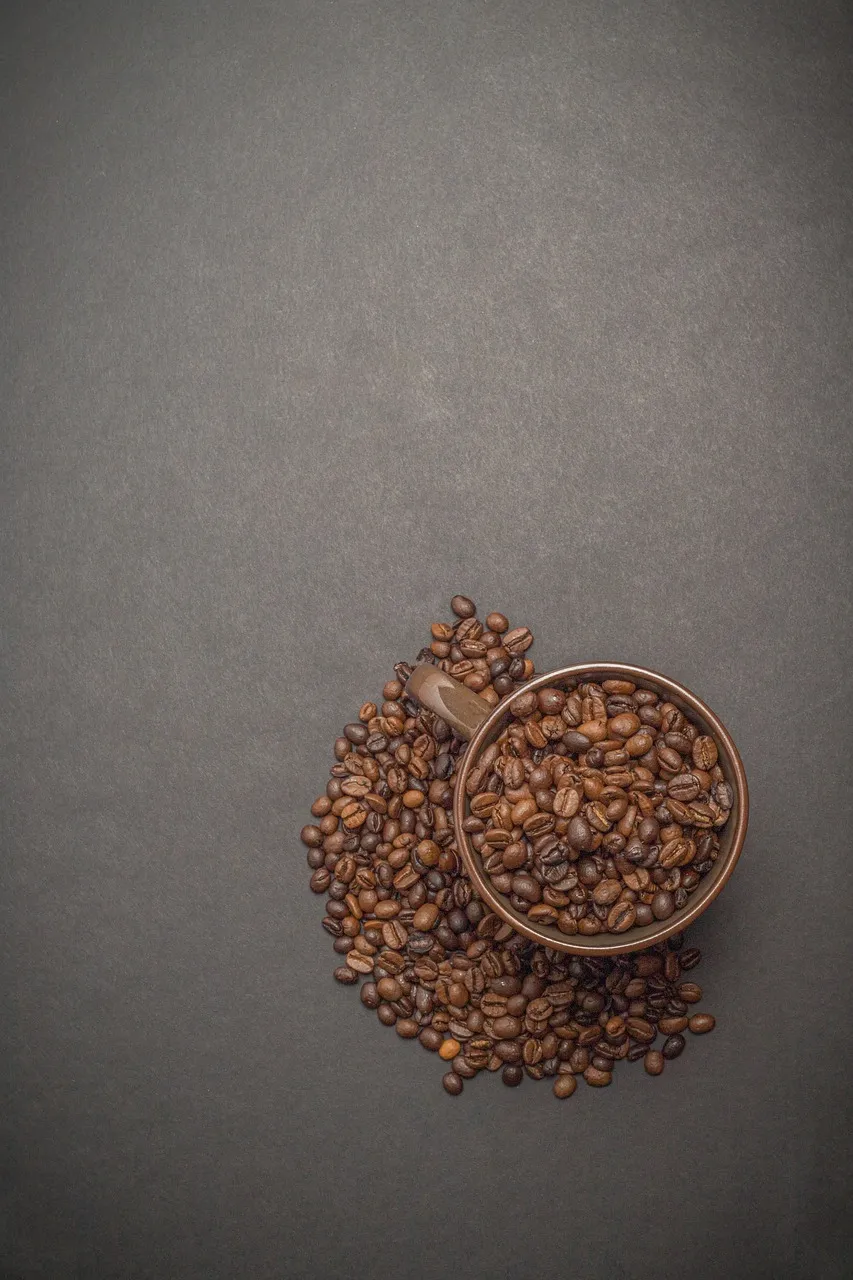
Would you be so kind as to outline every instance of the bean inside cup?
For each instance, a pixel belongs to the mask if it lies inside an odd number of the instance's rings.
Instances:
[[[467,776],[468,815],[462,825],[495,891],[507,897],[511,906],[536,924],[554,926],[564,935],[622,934],[632,928],[666,920],[683,907],[718,858],[721,832],[730,818],[734,796],[722,768],[716,740],[666,697],[629,679],[609,678],[551,685],[518,694],[511,700],[508,721],[496,739],[478,755]]]

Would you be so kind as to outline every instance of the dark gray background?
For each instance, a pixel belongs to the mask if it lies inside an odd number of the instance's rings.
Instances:
[[[783,4],[424,0],[78,2],[4,5],[4,597],[3,852],[5,1275],[19,1277],[471,1277],[839,1277],[849,1273],[849,1212],[850,732],[850,22],[841,3]],[[608,658],[647,663],[689,684],[724,717],[745,755],[755,808],[736,878],[692,936],[707,952],[698,976],[720,1026],[656,1082],[625,1066],[610,1090],[556,1103],[547,1084],[508,1091],[487,1077],[447,1099],[436,1060],[385,1030],[330,978],[333,958],[296,834],[326,776],[331,738],[402,657],[412,657],[457,589],[535,629],[538,666]]]

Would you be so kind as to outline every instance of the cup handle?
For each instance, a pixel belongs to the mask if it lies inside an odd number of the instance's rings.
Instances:
[[[428,664],[423,664],[414,668],[406,684],[406,692],[449,724],[456,733],[467,740],[473,736],[493,709],[483,698],[440,669]]]

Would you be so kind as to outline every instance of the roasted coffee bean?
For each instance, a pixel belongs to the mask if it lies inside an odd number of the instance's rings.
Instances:
[[[618,899],[623,890],[623,884],[621,879],[603,879],[596,884],[592,892],[592,900],[599,905],[611,905]]]
[[[442,1033],[430,1026],[425,1026],[420,1029],[418,1036],[419,1041],[425,1048],[431,1052],[437,1052],[440,1048],[443,1042],[443,1038]]]
[[[440,915],[440,911],[438,907],[435,903],[426,903],[416,910],[412,919],[412,926],[418,932],[426,932],[433,928]]]
[[[714,768],[718,760],[718,751],[717,746],[713,738],[707,735],[700,735],[695,738],[692,745],[691,752],[693,763],[699,768],[708,771]]]
[[[660,920],[665,920],[672,916],[675,910],[675,904],[673,894],[667,891],[660,890],[653,895],[650,906],[655,919]]]
[[[461,619],[465,619],[473,617],[476,612],[476,607],[471,599],[462,595],[456,595],[451,599],[450,606],[452,611]]]
[[[668,1037],[664,1043],[662,1051],[664,1058],[671,1060],[677,1058],[684,1050],[686,1043],[684,1037],[680,1034],[673,1034]]]
[[[664,1069],[665,1063],[664,1054],[656,1050],[648,1050],[645,1054],[643,1059],[646,1072],[650,1075],[655,1076],[660,1075]]]
[[[625,931],[633,926],[636,920],[636,909],[634,903],[630,901],[623,901],[615,904],[610,910],[607,917],[607,925],[610,932],[620,933]]]
[[[509,1087],[516,1087],[521,1084],[524,1076],[524,1070],[520,1065],[508,1064],[503,1066],[501,1073],[502,1082]]]
[[[443,1086],[446,1092],[454,1096],[461,1094],[463,1090],[463,1080],[457,1071],[450,1071],[443,1076],[442,1081]]]
[[[683,804],[687,804],[698,797],[701,790],[698,779],[692,773],[684,773],[671,778],[667,785],[667,796]]]
[[[715,1027],[715,1018],[709,1014],[695,1014],[689,1019],[688,1026],[690,1031],[695,1034],[704,1034],[710,1032]]]
[[[654,1040],[656,1032],[652,1024],[642,1018],[636,1017],[629,1017],[626,1021],[626,1028],[629,1035],[633,1040],[643,1043],[648,1043]]]
[[[688,1025],[688,1021],[686,1017],[682,1015],[670,1015],[665,1017],[660,1018],[658,1022],[658,1029],[665,1035],[677,1034],[682,1032]]]
[[[553,1092],[556,1097],[561,1099],[569,1097],[576,1091],[577,1086],[576,1077],[568,1072],[557,1076],[553,1086]]]
[[[503,647],[515,656],[523,653],[533,644],[533,635],[527,627],[517,627],[506,632],[502,638]]]

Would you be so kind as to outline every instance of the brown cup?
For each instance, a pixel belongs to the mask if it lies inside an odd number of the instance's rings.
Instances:
[[[471,880],[482,900],[515,930],[543,946],[578,955],[612,955],[645,949],[684,929],[708,907],[728,881],[743,847],[748,821],[748,790],[743,764],[731,736],[716,715],[693,693],[665,676],[643,668],[613,663],[590,663],[555,670],[532,679],[492,708],[485,700],[436,667],[425,664],[414,669],[406,687],[408,693],[448,723],[457,734],[470,740],[455,777],[454,811],[457,846]],[[719,831],[720,849],[715,864],[692,893],[687,904],[667,920],[633,928],[621,934],[604,933],[587,937],[563,935],[555,926],[532,924],[526,916],[514,909],[507,898],[493,889],[479,857],[461,826],[468,813],[467,778],[476,758],[499,734],[508,720],[515,696],[553,685],[574,687],[584,680],[596,680],[623,678],[662,695],[690,717],[703,733],[713,736],[719,748],[719,762],[734,794],[734,804],[727,825]]]

